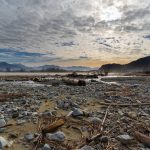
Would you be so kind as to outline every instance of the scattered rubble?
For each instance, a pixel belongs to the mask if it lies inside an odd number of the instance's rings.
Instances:
[[[77,149],[82,150],[126,150],[130,149],[135,150],[139,149],[144,150],[148,149],[150,146],[150,130],[149,126],[150,122],[150,108],[149,110],[150,102],[150,82],[149,77],[133,77],[105,78],[96,81],[86,80],[86,85],[82,86],[77,85],[73,86],[69,84],[67,85],[61,82],[55,84],[54,79],[49,79],[50,81],[46,85],[39,77],[35,77],[33,82],[20,80],[16,81],[8,80],[10,81],[1,81],[0,95],[3,97],[0,100],[0,149],[4,149],[4,147],[10,145],[9,139],[14,141],[12,143],[15,150],[39,149],[40,150],[73,150]],[[112,84],[106,84],[110,82]]]

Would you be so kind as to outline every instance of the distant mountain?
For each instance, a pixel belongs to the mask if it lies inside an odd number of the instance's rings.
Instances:
[[[35,67],[28,67],[24,65],[20,64],[11,64],[4,62],[0,62],[0,72],[17,72],[15,71],[20,72],[35,71],[42,71],[40,72],[44,71],[42,72],[51,71],[87,71],[96,70],[99,68],[94,68],[79,66],[66,67],[62,67],[54,65],[47,65]]]
[[[146,56],[148,57],[141,58],[137,60],[131,62],[127,64],[122,65],[120,64],[108,64],[102,65],[99,69],[100,71],[105,72],[120,72],[118,73],[123,72],[139,72],[150,71],[150,56]]]
[[[6,72],[7,70],[7,72],[18,71],[23,71],[28,70],[28,67],[25,66],[21,64],[9,64],[5,62],[0,62],[0,71],[2,71]]]
[[[46,65],[42,66],[36,67],[31,68],[31,72],[32,70],[39,71],[59,71],[63,70],[61,67],[53,65]]]
[[[70,67],[63,67],[64,70],[71,71],[88,71],[97,70],[99,68],[94,68],[82,66],[72,66]]]

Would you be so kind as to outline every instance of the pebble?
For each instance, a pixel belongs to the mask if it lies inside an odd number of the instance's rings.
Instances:
[[[131,135],[125,134],[123,135],[121,135],[117,136],[117,139],[123,144],[131,144],[133,141],[133,137],[129,136]]]
[[[71,115],[74,117],[83,116],[83,111],[77,108],[73,108]]]
[[[5,148],[8,144],[8,141],[4,138],[0,136],[0,149],[4,149],[4,146]]]
[[[6,125],[7,124],[5,120],[6,119],[1,118],[0,121],[0,127],[2,127]]]
[[[88,117],[90,118],[90,122],[94,123],[92,124],[97,124],[101,123],[101,119],[97,117]]]
[[[136,119],[137,118],[137,114],[134,112],[128,112],[127,115],[131,118]]]
[[[100,136],[100,141],[103,143],[107,143],[109,141],[109,137],[107,136],[102,136],[101,138]]]
[[[21,125],[26,123],[26,120],[17,120],[17,125]]]
[[[55,141],[62,142],[65,140],[65,134],[63,132],[59,131],[52,134],[53,133],[47,133],[46,135],[47,139]]]
[[[48,145],[50,144],[45,144],[42,149],[43,150],[52,150],[50,146]]]
[[[79,150],[96,150],[90,146],[86,145]]]
[[[24,139],[29,142],[33,140],[34,139],[34,135],[31,133],[27,133],[24,135]]]
[[[3,133],[6,129],[7,128],[0,128],[0,133]]]

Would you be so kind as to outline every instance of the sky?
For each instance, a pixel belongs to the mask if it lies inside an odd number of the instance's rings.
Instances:
[[[150,0],[0,0],[0,62],[17,63],[21,63],[30,66],[51,65],[51,64],[63,66],[88,66],[97,67],[107,63],[127,63],[138,58],[150,55]]]

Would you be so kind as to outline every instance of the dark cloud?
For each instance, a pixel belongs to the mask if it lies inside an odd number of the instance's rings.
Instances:
[[[89,59],[89,57],[87,56],[80,56],[79,59]]]
[[[48,57],[47,54],[39,53],[28,52],[20,51],[17,50],[12,48],[0,48],[0,60],[2,61],[14,63],[19,63],[21,61],[22,63],[29,62],[44,62],[51,61],[57,59],[59,58],[57,57],[53,57],[53,55],[55,55],[50,53]]]
[[[72,46],[77,45],[72,41],[68,42],[64,42],[60,45],[63,46]]]
[[[145,39],[150,39],[150,35],[145,35],[147,36],[144,36]]]

